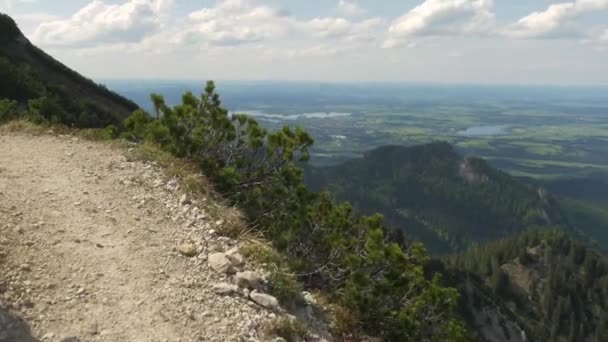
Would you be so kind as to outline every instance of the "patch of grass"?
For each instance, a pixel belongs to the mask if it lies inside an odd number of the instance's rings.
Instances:
[[[294,319],[287,317],[280,317],[275,319],[269,323],[265,330],[268,335],[276,337],[280,337],[284,339],[288,342],[295,342],[304,341],[308,335],[308,330],[306,326]]]
[[[221,207],[221,213],[212,213],[212,215],[216,217],[220,217],[224,221],[221,225],[216,228],[220,235],[229,237],[235,239],[242,239],[252,232],[251,231],[248,226],[241,212],[237,208],[233,207]]]
[[[288,269],[284,268],[283,269],[279,269],[271,273],[270,281],[271,287],[270,291],[279,301],[282,305],[289,307],[294,307],[305,303],[301,295],[302,287],[293,274],[289,273]]]
[[[130,152],[129,157],[135,160],[140,160],[154,162],[164,169],[168,178],[177,178],[181,180],[181,184],[188,193],[209,196],[219,201],[221,197],[215,192],[211,183],[206,177],[199,172],[198,168],[187,161],[175,157],[171,154],[152,144],[148,143],[142,143],[135,146]]]
[[[243,255],[245,257],[259,264],[274,265],[279,265],[281,262],[281,257],[272,247],[267,244],[254,240],[249,240],[240,247],[240,251]]]
[[[303,298],[301,297],[302,287],[298,281],[296,275],[290,272],[288,266],[279,253],[274,250],[268,243],[264,243],[259,240],[253,240],[251,239],[240,247],[240,252],[249,260],[260,265],[267,270],[270,274],[271,294],[275,296],[284,306],[291,307],[296,305],[303,304]]]

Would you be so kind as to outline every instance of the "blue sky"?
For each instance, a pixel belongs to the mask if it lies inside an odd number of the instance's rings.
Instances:
[[[212,79],[255,80],[389,81],[415,81],[455,83],[579,84],[608,84],[608,0],[320,0],[37,0],[0,0],[0,10],[13,16],[29,39],[71,67],[93,78]]]

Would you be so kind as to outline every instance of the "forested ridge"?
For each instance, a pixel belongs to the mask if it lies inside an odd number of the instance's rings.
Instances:
[[[464,249],[476,243],[482,243],[513,234],[534,226],[569,228],[558,204],[544,190],[531,187],[518,182],[505,173],[492,168],[484,160],[476,158],[463,158],[455,152],[452,146],[446,143],[437,142],[430,144],[410,147],[402,146],[385,146],[367,152],[363,158],[352,160],[336,166],[319,168],[307,168],[306,180],[311,187],[317,189],[327,189],[338,200],[351,202],[355,208],[363,213],[381,212],[389,224],[404,234],[406,238],[421,241],[433,252],[442,253]]]
[[[30,119],[40,122],[46,121],[78,127],[104,127],[110,124],[119,125],[134,110],[138,108],[135,103],[86,78],[62,64],[29,42],[22,34],[12,18],[0,12],[0,98],[4,99],[0,104],[5,115],[1,120],[16,116],[18,112],[26,109]]]
[[[584,341],[597,342],[604,341],[608,335],[608,258],[574,241],[562,232],[532,230],[478,247],[445,259],[449,269],[455,277],[454,284],[461,288],[461,313],[474,328],[475,316],[492,303],[481,289],[487,289],[494,301],[504,303],[503,310],[508,311],[523,328],[531,341]],[[477,282],[478,290],[467,293],[464,289],[465,281]]]

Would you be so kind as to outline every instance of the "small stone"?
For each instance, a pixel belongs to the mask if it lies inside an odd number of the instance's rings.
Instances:
[[[97,323],[94,323],[90,325],[87,330],[87,333],[94,336],[99,334],[99,328]]]
[[[195,246],[193,244],[189,243],[183,243],[177,247],[177,251],[183,255],[189,257],[193,257],[197,255],[197,250]]]
[[[225,253],[227,258],[228,258],[233,265],[233,266],[237,267],[241,266],[245,263],[245,259],[239,252],[237,247],[231,249]]]
[[[212,288],[215,293],[223,295],[229,295],[234,293],[238,291],[238,287],[236,285],[225,283],[217,283],[212,285]]]
[[[224,253],[212,253],[214,254],[209,254],[208,259],[208,265],[214,270],[219,273],[233,273],[234,271],[232,263]]]
[[[180,198],[179,203],[182,205],[191,204],[191,202],[187,195],[185,194],[183,194]]]
[[[263,293],[259,292],[255,290],[250,293],[250,297],[252,301],[261,306],[270,309],[274,310],[278,310],[280,307],[278,300],[274,297],[270,295]]]
[[[316,304],[316,300],[313,295],[309,292],[307,291],[303,291],[301,294],[301,295],[304,300],[308,305],[312,305]]]
[[[42,340],[45,341],[50,341],[50,340],[54,339],[55,335],[54,333],[46,333],[48,334],[43,335]]]

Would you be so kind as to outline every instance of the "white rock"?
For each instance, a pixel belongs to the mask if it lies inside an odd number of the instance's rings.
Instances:
[[[316,300],[313,295],[309,292],[307,291],[303,291],[301,294],[301,295],[304,300],[308,305],[312,305],[316,304]]]
[[[208,255],[208,263],[209,267],[219,273],[231,273],[234,271],[233,266],[231,262],[224,253],[214,253]]]
[[[238,291],[238,287],[236,285],[225,283],[217,283],[212,285],[212,288],[214,292],[218,294],[227,295],[232,294]]]
[[[237,247],[231,249],[225,253],[226,257],[229,259],[233,266],[237,267],[241,266],[245,263],[245,259],[239,252]]]
[[[182,205],[190,204],[192,202],[187,198],[189,197],[185,194],[183,194],[180,198],[179,203]]]
[[[274,297],[270,295],[263,293],[261,293],[256,290],[255,290],[250,293],[250,297],[252,301],[261,306],[270,309],[274,310],[278,310],[280,308],[278,300]]]
[[[42,340],[47,341],[48,341],[52,340],[55,336],[55,334],[53,333],[49,333],[45,334],[42,338]]]

